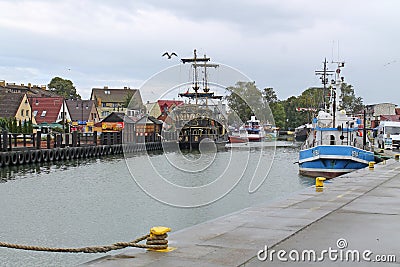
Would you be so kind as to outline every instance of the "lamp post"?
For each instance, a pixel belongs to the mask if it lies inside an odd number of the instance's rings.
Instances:
[[[83,109],[84,101],[82,100],[80,100],[81,102],[80,101],[81,115],[81,124],[84,125],[86,125],[86,123],[84,123],[83,116]],[[79,100],[78,101],[77,99],[76,109],[79,109]],[[88,103],[86,103],[86,111],[89,107],[88,106]],[[83,132],[83,128],[82,130],[81,128],[81,132]],[[83,126],[82,126],[82,128],[85,127]]]

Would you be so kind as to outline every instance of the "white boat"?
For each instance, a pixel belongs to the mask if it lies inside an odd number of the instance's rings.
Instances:
[[[254,142],[269,141],[276,140],[277,134],[277,129],[270,124],[261,125],[260,121],[255,116],[251,116],[250,120],[246,121],[247,122],[243,126],[239,128],[239,131],[232,132],[229,136],[229,143],[243,143]]]
[[[312,120],[312,128],[299,154],[299,170],[300,174],[313,177],[322,176],[326,178],[331,178],[368,166],[369,161],[374,161],[374,156],[373,152],[366,150],[367,147],[361,135],[361,120],[355,117],[348,116],[344,110],[338,110],[337,103],[339,103],[340,89],[344,79],[340,76],[342,67],[344,67],[344,62],[339,62],[335,72],[336,79],[332,81],[330,96],[330,106],[329,110],[323,110],[319,111],[318,116]],[[323,69],[326,70],[326,62]]]

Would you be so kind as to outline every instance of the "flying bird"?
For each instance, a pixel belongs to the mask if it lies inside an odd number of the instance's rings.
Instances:
[[[169,60],[170,59],[173,57],[171,56],[177,56],[175,57],[179,56],[174,52],[173,51],[170,55],[168,52],[166,52],[161,56],[164,57],[162,56],[167,56]]]
[[[384,67],[393,63],[396,63],[396,60],[394,60],[392,61],[387,63],[383,65]]]

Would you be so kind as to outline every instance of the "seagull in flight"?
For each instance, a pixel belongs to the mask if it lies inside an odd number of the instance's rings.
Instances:
[[[168,52],[165,52],[162,56],[162,57],[167,56],[169,60],[170,58],[171,60],[172,56],[177,56],[175,57],[179,56],[174,52],[173,51],[170,55]]]
[[[384,67],[393,63],[396,63],[396,60],[394,60],[392,61],[387,63],[383,65]]]

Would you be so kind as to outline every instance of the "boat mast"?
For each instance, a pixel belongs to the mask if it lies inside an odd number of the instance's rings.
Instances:
[[[341,102],[339,102],[341,95],[341,88],[342,84],[344,81],[344,77],[342,77],[340,76],[341,70],[342,67],[343,69],[345,62],[343,61],[339,61],[335,62],[331,62],[337,64],[337,68],[335,72],[335,80],[332,80],[332,82],[335,86],[335,89],[333,90],[334,94],[333,99],[333,110],[332,108],[333,114],[333,127],[335,127],[336,119],[337,105]]]
[[[327,111],[326,94],[326,86],[328,83],[328,77],[330,74],[331,76],[334,71],[329,71],[327,67],[327,61],[325,57],[323,64],[323,70],[316,70],[315,73],[316,75],[320,75],[320,78],[322,82],[323,86],[323,101],[324,109],[325,113]]]
[[[210,92],[209,91],[207,79],[207,64],[204,64],[204,84],[203,91],[206,93]],[[208,98],[206,95],[206,106],[208,106]],[[204,55],[204,58],[206,58],[206,55]]]
[[[181,60],[183,64],[191,62],[193,62],[192,66],[194,70],[194,79],[193,84],[194,82],[193,90],[195,91],[196,105],[197,107],[198,101],[198,97],[197,99],[199,87],[198,84],[198,76],[197,69],[198,65],[197,62],[203,62],[205,63],[211,60],[210,59],[209,57],[208,59],[205,55],[204,58],[197,58],[197,51],[198,50],[194,49],[194,57],[192,58],[182,58]]]

